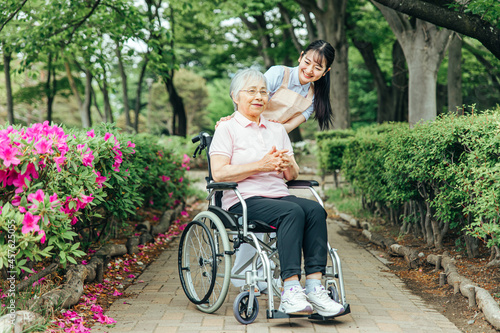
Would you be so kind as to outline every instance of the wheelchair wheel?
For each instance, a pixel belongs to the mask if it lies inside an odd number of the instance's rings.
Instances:
[[[186,295],[190,301],[197,305],[198,309],[203,312],[210,313],[214,312],[220,308],[226,298],[229,287],[231,266],[230,246],[227,234],[223,224],[217,216],[210,212],[206,211],[198,214],[190,224],[186,227],[180,241],[179,250],[179,272],[182,286]]]
[[[247,312],[249,304],[249,292],[241,292],[235,299],[233,306],[233,312],[236,319],[240,323],[245,325],[253,323],[256,318],[258,314],[259,308],[258,302],[256,296],[254,299],[252,312],[248,313]]]
[[[191,302],[198,305],[206,302],[210,295],[214,287],[217,270],[215,245],[209,229],[206,225],[199,221],[195,220],[187,225],[180,239],[179,252],[179,269],[181,284],[186,295]]]
[[[340,303],[340,297],[338,292],[335,286],[331,285],[332,286],[328,287],[328,293],[331,299],[338,303]]]

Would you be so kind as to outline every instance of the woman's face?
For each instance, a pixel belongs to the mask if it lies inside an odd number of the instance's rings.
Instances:
[[[311,50],[304,54],[303,52],[299,58],[299,80],[302,85],[319,80],[323,76],[331,69],[326,67],[326,60],[324,57],[321,63],[318,62],[319,56],[316,51]]]
[[[261,113],[263,112],[268,101],[268,95],[266,83],[262,81],[254,81],[244,86],[244,87],[239,93],[235,101],[238,107],[238,111],[252,120],[259,119]]]

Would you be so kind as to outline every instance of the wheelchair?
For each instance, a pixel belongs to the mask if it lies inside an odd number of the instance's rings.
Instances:
[[[181,284],[187,298],[202,312],[213,313],[221,307],[227,296],[231,279],[244,280],[246,289],[236,297],[233,304],[233,312],[237,321],[243,324],[251,324],[257,317],[259,310],[257,282],[264,282],[268,285],[267,319],[280,318],[305,317],[315,320],[327,320],[350,313],[350,307],[346,300],[341,264],[337,251],[328,245],[329,260],[324,277],[325,286],[331,298],[344,306],[345,311],[337,316],[325,317],[315,313],[308,315],[290,315],[275,309],[274,296],[281,297],[281,287],[279,255],[276,245],[276,239],[272,236],[276,230],[264,222],[256,220],[247,220],[245,202],[238,190],[236,182],[214,182],[211,175],[209,149],[212,138],[208,133],[202,132],[191,140],[198,144],[192,158],[199,157],[205,149],[208,165],[207,187],[209,204],[207,211],[200,212],[185,228],[181,236],[178,251],[178,268]],[[241,274],[242,269],[232,274],[232,257],[243,243],[248,243],[257,250],[251,261],[251,269]],[[244,214],[239,215],[228,212],[220,208],[220,198],[225,190],[233,190],[241,202]],[[303,189],[310,190],[318,202],[323,206],[323,202],[313,187],[320,185],[315,181],[296,180],[287,182],[289,189]],[[263,233],[265,237],[257,237],[258,233]]]

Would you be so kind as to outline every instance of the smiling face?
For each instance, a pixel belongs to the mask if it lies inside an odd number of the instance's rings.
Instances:
[[[311,50],[306,53],[302,53],[299,59],[299,80],[302,85],[319,80],[323,76],[331,69],[326,67],[326,59],[320,57],[318,52]]]
[[[233,97],[234,102],[237,104],[237,110],[250,120],[259,123],[260,116],[264,110],[266,105],[268,101],[267,88],[266,82],[260,80],[256,81],[254,80],[245,85],[238,93],[236,97]],[[256,92],[256,94],[252,96],[252,94],[248,91]],[[261,91],[267,93],[262,95]]]

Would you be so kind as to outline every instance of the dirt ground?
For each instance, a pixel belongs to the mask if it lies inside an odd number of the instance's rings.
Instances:
[[[369,242],[361,233],[361,229],[350,228],[341,232],[346,237],[370,251],[374,250],[392,264],[387,264],[387,272],[391,272],[400,277],[411,291],[424,299],[427,303],[446,317],[464,332],[473,333],[491,333],[498,332],[485,318],[482,312],[476,307],[471,309],[468,304],[468,299],[459,293],[455,295],[453,286],[446,284],[442,287],[439,286],[439,272],[434,271],[434,266],[423,263],[416,269],[411,269],[403,258],[391,256],[384,252],[382,248]],[[481,258],[469,259],[462,253],[456,252],[451,243],[445,243],[445,250],[457,259],[457,268],[460,274],[470,279],[490,292],[500,302],[500,268],[485,268],[488,261],[489,253],[485,247],[481,247]],[[399,244],[412,247],[425,254],[439,254],[439,252],[426,248],[420,241],[408,236],[398,240]],[[385,237],[389,237],[390,231],[386,231]]]

